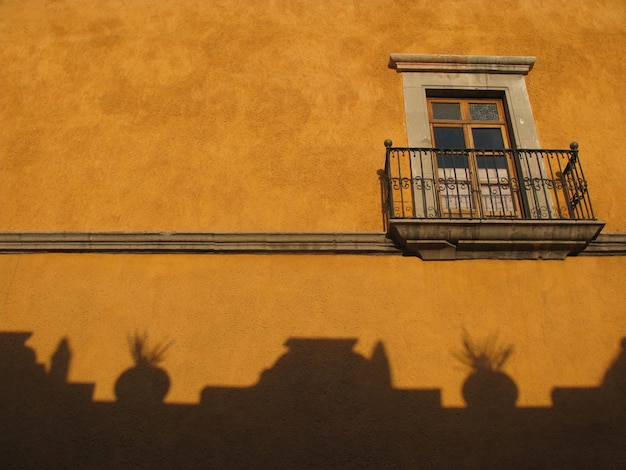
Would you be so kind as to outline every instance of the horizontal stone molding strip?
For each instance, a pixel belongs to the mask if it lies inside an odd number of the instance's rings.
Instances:
[[[23,253],[50,253],[54,252],[85,253],[238,253],[347,254],[404,255],[403,250],[398,248],[381,232],[0,232],[0,254]],[[626,256],[626,233],[602,233],[577,256]]]
[[[0,233],[0,253],[76,252],[93,253],[279,253],[315,253],[328,254],[337,253],[360,254],[402,254],[383,233],[370,232],[366,233],[358,232],[351,233],[335,232],[229,232],[218,233],[209,232],[25,232],[21,233]]]
[[[602,233],[585,248],[585,250],[580,253],[579,256],[626,256],[626,233],[621,233]]]

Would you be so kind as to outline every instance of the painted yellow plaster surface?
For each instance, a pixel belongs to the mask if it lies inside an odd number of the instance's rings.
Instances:
[[[620,152],[626,108],[624,50],[626,34],[626,4],[621,0],[592,1],[552,0],[399,1],[297,0],[220,1],[0,0],[0,231],[172,230],[231,231],[382,231],[378,169],[384,165],[384,139],[406,145],[401,76],[386,67],[390,52],[537,56],[526,82],[542,147],[564,148],[577,140],[597,217],[607,221],[607,231],[626,231],[626,198],[622,197],[626,171]],[[444,405],[461,404],[460,386],[467,373],[454,358],[464,328],[477,340],[495,334],[517,349],[506,369],[519,385],[521,406],[548,405],[553,386],[597,386],[626,334],[624,258],[584,258],[555,262],[474,262],[424,263],[414,258],[353,256],[135,255],[0,255],[0,330],[33,331],[29,342],[45,365],[61,338],[68,336],[73,353],[70,380],[96,383],[95,399],[111,400],[114,380],[131,363],[125,337],[136,330],[147,331],[153,340],[175,340],[164,365],[173,379],[169,402],[195,402],[205,385],[251,385],[285,350],[282,345],[290,336],[359,338],[358,351],[368,356],[379,339],[386,345],[396,388],[442,388]]]
[[[282,345],[290,337],[358,337],[357,351],[370,358],[375,343],[382,340],[389,356],[395,388],[441,388],[444,406],[461,405],[460,387],[468,372],[453,356],[460,349],[463,329],[479,341],[497,333],[501,344],[512,344],[516,351],[505,368],[520,388],[519,406],[549,405],[553,386],[597,386],[619,348],[619,341],[626,331],[624,278],[626,267],[620,258],[581,258],[555,262],[520,261],[423,263],[413,258],[353,256],[311,256],[75,255],[0,256],[0,330],[26,330],[35,333],[27,343],[38,353],[38,362],[47,364],[61,337],[68,337],[73,354],[69,380],[96,383],[95,399],[113,400],[113,385],[119,374],[132,364],[126,342],[127,333],[147,331],[152,340],[175,340],[163,365],[173,378],[169,402],[196,402],[204,385],[253,385],[264,368],[270,367],[285,350]]]
[[[622,192],[626,170],[619,157],[626,100],[622,79],[626,71],[620,56],[625,44],[626,4],[621,0],[589,1],[490,0],[462,1],[324,0],[128,1],[110,0],[4,0],[0,8],[0,230],[381,230],[380,201],[376,172],[384,163],[383,139],[392,138],[397,145],[406,144],[401,77],[386,66],[390,52],[537,56],[536,65],[527,80],[540,140],[544,148],[564,148],[577,139],[598,218],[608,221],[607,231],[626,230]]]

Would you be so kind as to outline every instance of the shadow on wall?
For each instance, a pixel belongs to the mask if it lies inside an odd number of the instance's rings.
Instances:
[[[255,387],[207,387],[202,390],[200,405],[165,404],[147,391],[163,386],[163,374],[147,373],[129,393],[140,392],[140,399],[118,394],[118,402],[92,402],[93,385],[66,382],[72,356],[68,339],[62,339],[52,358],[49,372],[35,361],[35,352],[23,344],[31,333],[0,332],[0,467],[5,468],[209,468],[229,469],[250,468],[359,468],[626,468],[626,338],[622,340],[620,352],[599,388],[560,388],[553,391],[553,408],[516,408],[510,391],[518,392],[512,379],[490,379],[476,387],[481,398],[466,408],[441,408],[439,389],[398,390],[393,388],[384,344],[378,343],[369,359],[352,351],[357,339],[309,338],[290,338],[286,343],[288,350],[270,369],[263,371]],[[470,376],[483,373],[474,368]]]

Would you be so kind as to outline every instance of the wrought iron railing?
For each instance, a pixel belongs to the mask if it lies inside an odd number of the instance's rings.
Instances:
[[[444,149],[422,148],[393,148],[391,140],[386,140],[386,163],[383,178],[383,194],[387,217],[393,218],[510,219],[595,219],[587,189],[587,185],[578,156],[578,144],[572,143],[569,150],[521,149]]]

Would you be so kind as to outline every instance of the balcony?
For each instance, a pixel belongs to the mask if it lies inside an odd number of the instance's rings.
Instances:
[[[595,218],[578,153],[578,144],[572,143],[569,150],[518,149],[462,149],[394,148],[392,142],[387,140],[386,163],[382,178],[385,220],[389,236],[399,247],[426,260],[491,258],[496,259],[560,259],[580,253],[599,233],[605,224]]]

